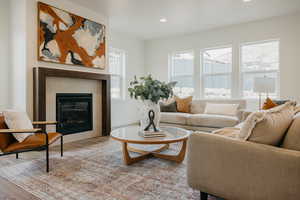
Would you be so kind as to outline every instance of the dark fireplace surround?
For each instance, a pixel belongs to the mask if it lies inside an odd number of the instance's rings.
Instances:
[[[82,79],[95,80],[102,84],[101,102],[102,102],[101,110],[99,111],[102,116],[102,136],[109,136],[111,131],[111,110],[110,87],[110,75],[87,72],[74,71],[57,69],[51,68],[37,67],[33,69],[33,79],[34,85],[33,89],[34,101],[34,121],[46,121],[46,88],[47,86],[46,81],[47,77],[56,77],[75,78]],[[91,124],[81,128],[85,131],[91,128],[90,125],[93,126],[93,124]],[[65,134],[75,133],[76,131],[69,129]],[[65,96],[69,95],[70,96],[72,95],[79,96],[84,94],[65,94]],[[90,120],[91,122],[94,120]]]

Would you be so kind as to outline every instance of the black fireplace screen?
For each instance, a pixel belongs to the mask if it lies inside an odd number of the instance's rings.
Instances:
[[[57,132],[64,134],[72,134],[87,131],[93,130],[93,106],[92,104],[93,100],[92,94],[83,94],[57,93],[56,96],[56,119],[58,123],[56,129],[57,127]]]

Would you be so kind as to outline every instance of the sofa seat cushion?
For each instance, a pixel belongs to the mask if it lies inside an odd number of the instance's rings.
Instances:
[[[187,119],[187,124],[193,126],[201,126],[219,128],[228,127],[232,127],[238,124],[239,120],[237,117],[233,116],[218,115],[206,114],[192,114],[194,115],[190,115]]]
[[[38,133],[39,134],[32,135],[28,137],[22,142],[21,143],[17,142],[17,141],[8,146],[7,148],[2,151],[4,152],[11,152],[20,150],[24,150],[33,148],[41,146],[46,144],[46,137],[44,134]],[[53,132],[55,133],[48,133],[49,144],[51,144],[61,137],[61,133],[57,133]]]
[[[160,122],[165,123],[169,123],[185,125],[187,124],[187,118],[191,115],[186,113],[182,113],[176,112],[177,113],[171,112],[163,112],[162,111],[161,116]]]

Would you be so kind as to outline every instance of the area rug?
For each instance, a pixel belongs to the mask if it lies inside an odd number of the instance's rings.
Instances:
[[[199,191],[192,190],[187,184],[186,177],[186,166],[185,162],[181,164],[155,158],[151,158],[129,166],[124,165],[122,158],[121,145],[116,141],[109,139],[98,138],[72,143],[65,145],[65,153],[62,159],[57,148],[51,149],[50,156],[50,174],[45,173],[45,167],[44,152],[20,154],[20,159],[16,160],[14,156],[5,157],[0,159],[0,175],[4,178],[43,200],[104,200],[194,200],[199,199]],[[177,145],[172,145],[171,151],[177,149]],[[209,200],[216,200],[213,196]]]

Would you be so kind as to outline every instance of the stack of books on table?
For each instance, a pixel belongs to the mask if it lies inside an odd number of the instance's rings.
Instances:
[[[147,138],[161,137],[165,137],[166,135],[165,131],[159,130],[161,131],[156,132],[152,131],[143,131],[143,130],[139,132],[142,137]]]

